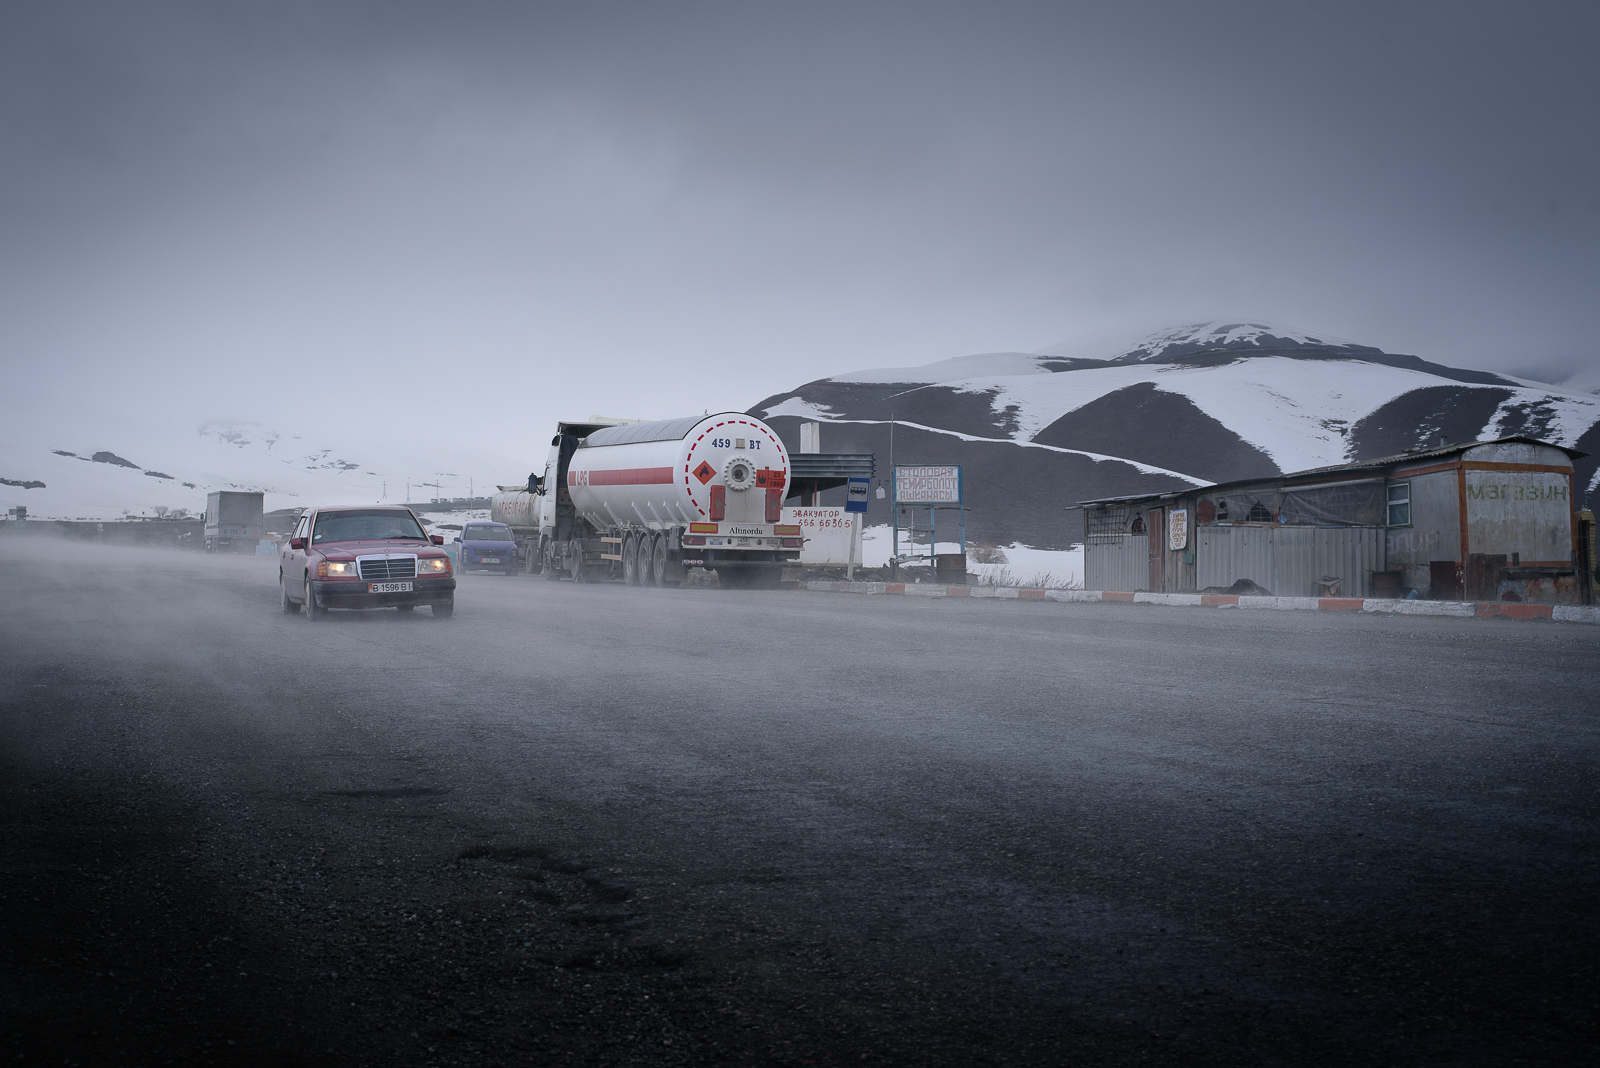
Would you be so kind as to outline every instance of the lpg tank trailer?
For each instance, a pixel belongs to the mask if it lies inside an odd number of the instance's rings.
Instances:
[[[538,477],[531,477],[528,486],[514,486],[500,485],[491,499],[490,521],[504,524],[512,529],[519,569],[536,573],[540,567],[539,497],[533,489]]]
[[[620,425],[560,423],[543,475],[529,480],[538,500],[540,568],[548,580],[568,576],[579,582],[619,576],[630,585],[676,586],[693,566],[717,571],[719,585],[728,588],[778,588],[782,567],[797,561],[803,542],[799,526],[780,522],[791,465],[778,435],[761,420],[738,412]]]

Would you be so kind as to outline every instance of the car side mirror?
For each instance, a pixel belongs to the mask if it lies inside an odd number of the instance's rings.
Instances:
[[[305,546],[303,538],[298,537],[289,538],[289,547],[293,550],[303,550]]]
[[[444,538],[440,535],[431,535],[431,540],[434,545],[444,545]]]
[[[462,540],[459,536],[457,536],[451,539],[453,542],[458,543]]]

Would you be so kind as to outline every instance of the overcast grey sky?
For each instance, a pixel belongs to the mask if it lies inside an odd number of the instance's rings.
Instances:
[[[369,418],[368,399],[507,414],[484,443],[515,451],[546,438],[557,415],[665,416],[735,406],[831,373],[987,351],[1036,349],[1081,333],[1218,316],[1262,318],[1470,367],[1572,369],[1600,358],[1593,325],[1600,272],[1600,5],[1585,3],[766,4],[4,3],[0,24],[0,340],[16,397],[141,405],[171,418]]]

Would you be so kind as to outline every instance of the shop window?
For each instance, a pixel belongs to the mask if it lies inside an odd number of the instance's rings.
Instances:
[[[1410,482],[1390,482],[1387,488],[1387,526],[1392,527],[1403,527],[1411,525],[1411,517]]]
[[[1146,528],[1142,516],[1135,516],[1130,529],[1130,534],[1142,534],[1146,533]]]

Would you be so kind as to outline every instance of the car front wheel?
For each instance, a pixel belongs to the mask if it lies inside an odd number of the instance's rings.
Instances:
[[[280,571],[280,606],[282,611],[286,614],[293,614],[298,612],[300,606],[289,597],[286,584],[283,576]]]
[[[306,619],[313,622],[320,621],[326,615],[327,609],[316,605],[315,597],[310,578],[308,577],[305,584],[304,597],[304,610]]]
[[[437,619],[450,619],[453,615],[453,598],[451,602],[436,603],[431,606],[432,616]]]

